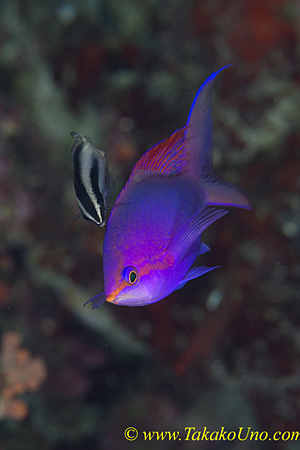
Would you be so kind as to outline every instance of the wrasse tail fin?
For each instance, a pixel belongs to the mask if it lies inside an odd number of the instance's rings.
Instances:
[[[167,250],[174,255],[177,261],[179,264],[186,254],[186,253],[191,246],[202,233],[205,229],[218,219],[227,214],[228,211],[221,209],[203,207],[193,216],[191,220],[178,231],[170,246]]]
[[[83,306],[85,306],[89,303],[91,302],[92,304],[92,308],[95,309],[99,308],[104,302],[106,300],[105,293],[103,292],[101,293],[87,301],[88,302],[85,302]]]
[[[208,272],[217,268],[221,266],[208,267],[206,266],[201,266],[199,267],[192,267],[187,273],[181,281],[176,289],[177,290],[181,288],[189,281],[193,279],[201,276]]]

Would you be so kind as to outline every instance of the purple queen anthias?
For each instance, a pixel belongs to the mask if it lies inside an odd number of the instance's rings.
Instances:
[[[200,88],[191,107],[186,126],[174,132],[170,137],[148,150],[135,165],[127,182],[115,203],[110,215],[104,240],[103,260],[104,266],[104,282],[105,292],[90,300],[95,308],[99,307],[105,300],[116,305],[135,306],[147,305],[159,301],[189,281],[206,273],[216,267],[193,266],[197,256],[210,249],[201,240],[201,234],[208,226],[227,213],[224,209],[218,209],[213,206],[232,206],[240,208],[251,209],[249,201],[243,192],[236,186],[221,179],[213,173],[213,149],[211,107],[212,88],[215,79],[220,70],[209,77]]]

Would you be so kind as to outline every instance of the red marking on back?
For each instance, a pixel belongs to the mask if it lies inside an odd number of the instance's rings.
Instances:
[[[146,152],[135,165],[132,172],[133,173],[139,170],[157,172],[171,175],[179,172],[187,166],[186,143],[185,135],[186,127],[184,127],[175,131],[171,136],[157,144]]]

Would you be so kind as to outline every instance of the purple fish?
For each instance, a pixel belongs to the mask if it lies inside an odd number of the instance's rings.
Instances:
[[[159,301],[189,281],[219,267],[193,266],[197,256],[210,249],[201,241],[201,234],[208,226],[227,213],[227,211],[208,206],[231,206],[248,209],[252,209],[248,199],[238,187],[222,180],[213,173],[213,149],[211,109],[211,95],[214,79],[221,69],[209,77],[198,91],[191,107],[186,126],[174,132],[170,137],[148,150],[135,165],[125,186],[117,199],[110,215],[104,240],[103,256],[105,293],[102,293],[90,300],[96,309],[105,301],[119,305],[132,306],[146,305]]]

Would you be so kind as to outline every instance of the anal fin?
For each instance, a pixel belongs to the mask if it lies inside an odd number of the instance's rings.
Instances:
[[[181,288],[189,281],[193,279],[201,276],[206,273],[219,267],[220,266],[209,267],[205,266],[201,266],[197,267],[195,266],[190,269],[181,281],[176,289],[176,290]]]
[[[201,242],[201,247],[199,251],[198,255],[200,255],[209,251],[210,251],[210,247],[208,246],[203,242]]]

